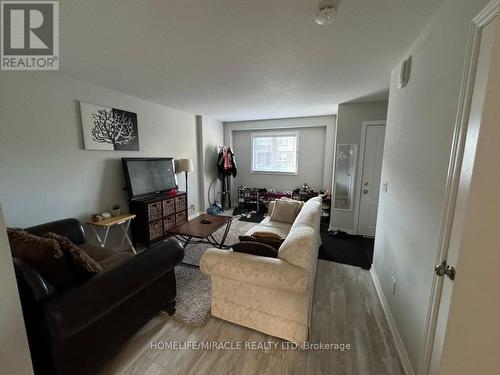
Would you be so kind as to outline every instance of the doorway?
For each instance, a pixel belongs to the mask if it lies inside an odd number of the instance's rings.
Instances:
[[[361,141],[360,148],[360,156],[359,173],[357,189],[358,190],[354,225],[356,234],[368,237],[374,237],[375,235],[379,198],[381,183],[381,176],[385,134],[385,121],[365,121],[362,125]]]

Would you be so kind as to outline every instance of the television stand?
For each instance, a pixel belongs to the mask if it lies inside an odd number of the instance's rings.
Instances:
[[[179,192],[169,195],[165,194],[161,194],[129,201],[130,212],[136,216],[131,225],[134,245],[138,243],[145,244],[148,248],[157,243],[171,236],[169,230],[187,221],[187,196],[185,192]]]

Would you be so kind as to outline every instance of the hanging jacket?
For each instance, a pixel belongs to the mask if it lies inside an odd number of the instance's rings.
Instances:
[[[223,147],[219,152],[217,160],[218,176],[221,181],[224,177],[231,176],[235,177],[237,174],[236,164],[234,154],[229,147]]]

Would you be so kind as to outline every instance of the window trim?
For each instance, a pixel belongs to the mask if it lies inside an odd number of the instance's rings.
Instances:
[[[260,132],[252,132],[250,138],[251,138],[250,145],[250,173],[253,174],[272,175],[295,176],[299,176],[299,132],[295,131],[283,130],[284,131]],[[253,147],[255,138],[264,137],[285,137],[287,136],[292,136],[296,137],[295,159],[295,172],[266,171],[254,170],[254,151]]]

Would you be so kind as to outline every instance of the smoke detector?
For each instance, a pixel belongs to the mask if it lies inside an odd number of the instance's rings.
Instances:
[[[318,5],[315,18],[315,22],[320,25],[325,25],[333,23],[338,11],[339,3],[340,5],[340,0],[321,0]]]

